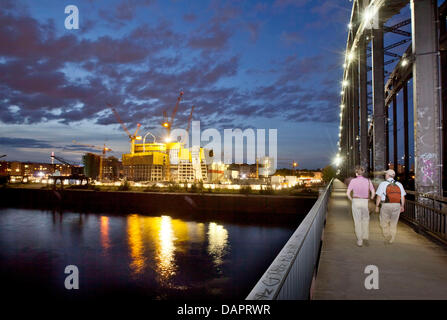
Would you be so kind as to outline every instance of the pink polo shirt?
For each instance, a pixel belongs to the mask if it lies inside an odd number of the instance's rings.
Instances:
[[[358,176],[350,181],[348,188],[348,194],[352,189],[353,191],[353,196],[356,198],[363,198],[367,199],[368,197],[368,191],[369,189],[373,195],[375,192],[374,188],[370,180],[362,176]]]

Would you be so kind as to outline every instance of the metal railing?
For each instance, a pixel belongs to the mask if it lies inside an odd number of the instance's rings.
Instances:
[[[246,300],[302,300],[309,299],[311,286],[314,273],[318,260],[320,251],[322,234],[326,217],[328,200],[331,192],[333,179],[323,191],[312,208],[261,278],[246,298]]]
[[[444,242],[447,242],[447,236],[446,232],[447,228],[447,219],[446,217],[447,213],[444,211],[422,203],[410,200],[405,200],[405,211],[401,213],[401,217],[410,222],[414,224],[417,228],[422,230],[426,232]]]

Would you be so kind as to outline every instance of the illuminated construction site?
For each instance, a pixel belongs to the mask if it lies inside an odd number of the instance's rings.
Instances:
[[[135,133],[131,134],[119,116],[116,110],[111,108],[116,117],[129,137],[130,141],[130,153],[122,155],[123,172],[128,181],[145,181],[152,182],[161,181],[184,182],[217,182],[223,180],[225,171],[227,166],[221,163],[214,163],[212,150],[206,150],[197,146],[186,148],[184,144],[180,142],[170,142],[170,136],[171,130],[178,107],[184,93],[180,91],[175,107],[169,120],[166,111],[164,113],[164,119],[162,126],[166,131],[166,141],[162,143],[156,143],[154,138],[154,142],[150,143],[146,143],[138,133],[141,124],[138,124]],[[188,121],[188,133],[190,126],[194,107],[193,105]],[[143,140],[143,142],[138,144],[135,142]]]
[[[208,182],[208,163],[206,155],[210,152],[205,152],[204,148],[186,148],[179,142],[171,142],[169,143],[147,143],[134,145],[134,152],[123,154],[122,159],[124,174],[128,180],[137,181],[164,181],[187,182]],[[224,169],[222,164],[222,178],[224,174]],[[217,175],[215,180],[220,180]],[[212,170],[214,172],[220,170]]]

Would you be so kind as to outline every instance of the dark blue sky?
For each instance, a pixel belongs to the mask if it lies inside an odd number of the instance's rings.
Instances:
[[[129,149],[128,138],[105,103],[114,105],[132,132],[139,121],[142,135],[149,130],[160,137],[163,133],[160,125],[165,108],[171,113],[180,89],[185,93],[174,125],[185,129],[191,106],[195,105],[194,120],[200,120],[202,129],[216,128],[222,132],[226,128],[278,128],[278,167],[290,167],[292,160],[298,161],[300,168],[319,168],[329,163],[337,152],[340,94],[340,84],[349,17],[352,3],[347,0],[203,1],[109,0],[59,1],[31,0],[27,1],[3,0],[0,15],[0,152],[8,155],[7,160],[49,161],[51,151],[79,163],[82,153],[72,146],[72,140],[100,146],[105,143],[113,149],[118,157]],[[79,7],[80,23],[78,30],[66,30],[64,7],[70,3]]]

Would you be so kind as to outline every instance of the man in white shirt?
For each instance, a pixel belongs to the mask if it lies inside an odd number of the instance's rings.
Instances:
[[[395,171],[390,169],[390,170],[385,171],[385,181],[381,182],[377,189],[376,194],[377,195],[376,202],[376,212],[379,213],[379,206],[381,202],[382,204],[380,211],[380,225],[382,229],[386,242],[390,243],[394,242],[397,230],[397,224],[399,219],[400,213],[404,211],[405,201],[405,197],[406,193],[401,183],[394,180],[395,175]],[[387,188],[390,184],[394,184],[398,186],[400,190],[400,203],[396,203],[388,202],[387,195]]]

